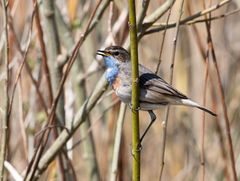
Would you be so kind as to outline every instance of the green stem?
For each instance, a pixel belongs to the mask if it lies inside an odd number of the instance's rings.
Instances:
[[[133,0],[129,0],[129,19],[130,39],[131,54],[132,70],[132,138],[133,150],[132,155],[133,153],[133,169],[132,180],[135,181],[139,181],[140,179],[140,160],[139,139],[139,116],[138,112],[139,102],[139,98],[138,77],[138,56],[137,35],[136,20],[135,5],[135,1]]]

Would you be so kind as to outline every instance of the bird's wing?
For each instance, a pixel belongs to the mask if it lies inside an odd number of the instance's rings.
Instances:
[[[140,78],[139,85],[141,90],[141,94],[142,94],[146,95],[142,97],[147,100],[150,101],[150,100],[156,103],[157,101],[162,102],[166,101],[166,103],[170,103],[168,102],[173,99],[173,100],[177,98],[178,99],[187,99],[187,97],[183,94],[174,88],[161,78],[152,72],[148,69],[140,65],[139,68],[139,80]]]

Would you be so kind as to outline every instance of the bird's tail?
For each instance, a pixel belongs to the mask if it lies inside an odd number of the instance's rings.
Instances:
[[[204,111],[214,116],[216,116],[218,115],[204,107],[201,106],[195,102],[189,99],[181,99],[181,103],[184,105],[188,106],[195,107]]]

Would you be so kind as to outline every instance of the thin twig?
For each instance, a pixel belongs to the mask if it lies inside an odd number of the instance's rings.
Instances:
[[[99,9],[99,11],[95,12],[97,14],[92,17],[93,18],[95,19],[92,19],[90,24],[86,31],[85,30],[84,36],[88,37],[86,36],[95,28],[99,21],[102,17],[106,9],[109,5],[112,0],[104,0],[106,1],[102,3],[102,0],[100,1],[102,5],[103,6],[101,6],[96,9]],[[91,15],[90,18],[91,20]]]
[[[1,143],[0,150],[0,179],[1,181],[4,180],[4,162],[6,158],[7,154],[8,142],[7,144],[8,138],[9,130],[9,119],[10,117],[8,113],[9,107],[9,46],[8,27],[8,5],[6,0],[2,0],[2,5],[3,11],[2,9],[3,23],[3,27],[4,33],[3,31],[5,41],[4,52],[4,70],[6,77],[5,77],[3,94],[4,102],[3,107],[4,105],[4,110],[3,115],[1,119],[3,120],[1,124],[1,130],[2,128],[1,135],[1,140],[0,145]]]
[[[48,40],[49,46],[49,50],[48,54],[52,83],[53,87],[53,91],[57,91],[58,85],[62,76],[62,71],[60,67],[56,67],[56,61],[57,57],[60,53],[60,45],[58,36],[58,32],[56,28],[56,22],[54,16],[54,1],[43,1],[44,11],[44,21],[46,25],[46,35],[49,41]],[[45,130],[41,137],[36,150],[28,166],[27,173],[25,177],[26,179],[28,175],[31,175],[27,178],[31,178],[35,171],[39,160],[43,152],[48,140],[50,134],[50,130],[48,129],[46,130]],[[65,123],[64,99],[63,94],[62,93],[59,99],[60,105],[59,103],[56,107],[56,112],[54,116],[54,118],[51,122],[47,122],[46,127],[47,127],[57,121],[61,124]],[[64,161],[66,164],[66,161],[62,159],[61,154],[58,158],[59,162],[60,174],[61,178],[64,180],[66,174],[66,178],[72,178],[68,171],[64,173],[64,170],[67,170],[66,166],[68,165],[63,163]],[[54,127],[53,132],[54,137],[57,138],[58,134],[58,130]],[[44,70],[46,70],[46,66],[44,66]],[[55,115],[57,116],[57,119],[55,119]]]
[[[229,16],[236,14],[240,12],[240,9],[236,9],[234,10],[233,10],[224,14],[219,15],[215,16],[212,16],[208,18],[198,19],[194,19],[186,22],[182,22],[179,24],[184,25],[191,25],[199,23],[205,23],[207,21],[213,21],[228,17]],[[164,27],[168,29],[174,27],[168,27],[174,25],[177,23],[169,22],[171,23],[165,24],[167,23],[163,23],[157,24],[158,23],[153,24],[152,28],[153,27]],[[210,11],[209,14],[211,13]],[[197,18],[199,18],[198,16]]]
[[[27,55],[30,47],[30,44],[32,36],[32,29],[33,21],[35,13],[35,8],[32,13],[31,21],[30,26],[28,39],[27,44],[25,52],[24,50],[23,61],[21,63],[19,68],[18,69],[17,73],[13,86],[12,94],[10,99],[10,103],[8,111],[8,114],[11,115],[12,107],[14,98],[17,85],[19,79],[23,68],[25,64],[27,59]]]
[[[231,168],[233,176],[234,181],[237,181],[237,176],[235,164],[235,160],[233,146],[232,141],[230,124],[227,111],[227,107],[226,105],[224,93],[223,86],[221,80],[220,73],[214,48],[211,33],[210,27],[207,23],[206,26],[207,31],[211,44],[211,52],[213,60],[214,65],[216,70],[217,76],[218,86],[221,98],[221,103],[222,105],[224,118],[225,122],[227,138],[228,148],[230,156],[231,166]]]
[[[203,16],[212,12],[218,9],[224,5],[230,2],[232,0],[224,0],[218,3],[219,4],[214,5],[211,7],[204,10],[198,12],[180,21],[180,25],[182,24],[186,24],[186,23],[196,19],[197,18]],[[166,25],[160,25],[159,27],[155,27],[151,28],[143,33],[145,34],[143,35],[146,35],[154,33],[161,31],[163,31],[164,30]],[[176,27],[177,23],[174,23],[170,24],[170,22],[167,26],[167,30],[168,29]]]
[[[205,154],[204,150],[205,142],[205,113],[203,110],[202,115],[202,127],[201,144],[201,158],[202,174],[202,181],[206,180],[205,179]],[[207,83],[209,72],[209,46],[206,53],[205,66],[205,75],[204,82],[203,99],[203,106],[207,105],[206,104],[206,99],[207,87]]]
[[[205,112],[203,112],[202,115],[202,127],[201,144],[201,158],[202,176],[202,181],[206,180],[205,179],[205,150],[204,152],[205,144]],[[211,48],[211,43],[208,35],[207,40],[207,45],[208,45],[206,53],[205,64],[205,77],[204,82],[203,99],[203,106],[205,106],[206,102],[206,97],[207,83],[209,72],[209,52]],[[203,7],[205,10],[206,6],[205,1],[203,0]],[[211,21],[206,21],[206,23],[207,25],[208,23],[210,28]],[[209,17],[211,17],[211,13],[209,13]],[[205,19],[207,19],[207,15],[205,15]]]
[[[36,25],[38,38],[41,49],[42,57],[42,62],[44,73],[46,78],[48,94],[49,98],[49,103],[51,106],[53,99],[53,94],[52,90],[51,79],[49,70],[47,62],[47,56],[45,44],[43,38],[43,32],[42,27],[40,21],[39,9],[38,7],[37,0],[33,0],[33,1],[35,5],[36,16],[35,14]]]
[[[74,120],[71,126],[71,127],[67,129],[70,130],[70,134],[64,130],[63,130],[59,136],[51,146],[45,153],[41,158],[39,162],[37,171],[32,179],[32,180],[36,180],[43,172],[58,153],[61,148],[62,148],[75,132],[79,126],[83,123],[91,110],[94,107],[98,100],[104,92],[105,91],[108,84],[107,83],[104,76],[102,76],[100,80],[96,86],[92,94],[85,102],[76,114],[74,118]]]
[[[202,123],[201,140],[201,168],[202,172],[201,179],[203,181],[205,180],[205,154],[204,150],[205,146],[205,112],[202,112]],[[205,65],[205,75],[204,82],[203,99],[203,106],[205,106],[206,100],[206,96],[207,82],[209,71],[209,54],[210,46],[209,37],[207,37],[207,43],[208,47],[206,52]],[[206,9],[206,7],[205,0],[202,1],[203,5],[203,8]],[[210,24],[208,25],[210,25],[211,21],[207,21],[205,22]],[[211,17],[211,13],[209,13],[209,17]],[[205,15],[205,18],[207,18],[207,15]]]
[[[150,0],[144,0],[143,6],[140,13],[138,20],[137,26],[138,32],[142,31],[142,24],[144,20],[144,19],[146,16],[146,15],[148,8]]]
[[[17,38],[17,36],[12,23],[12,17],[10,14],[9,17],[10,21],[8,23],[10,31],[11,30],[15,44],[17,48],[17,49],[22,57],[22,61],[23,60],[21,64],[25,63],[24,64],[24,65],[29,76],[29,77],[33,84],[36,90],[37,94],[37,95],[39,98],[40,103],[43,108],[44,111],[46,115],[48,115],[47,108],[47,107],[44,100],[43,96],[39,88],[37,80],[36,81],[32,74],[31,69],[27,61],[25,61],[27,54],[26,49],[30,46],[29,43],[30,39],[28,42],[27,40],[27,45],[25,50],[22,50],[21,46]],[[17,78],[18,74],[15,81],[18,82]],[[29,38],[31,38],[30,35],[31,35],[29,32]],[[34,4],[34,7],[36,7],[36,4]],[[30,24],[30,27],[32,27],[32,24]],[[19,73],[20,68],[17,72]],[[33,21],[30,22],[33,23]],[[13,94],[12,96],[14,96]],[[32,15],[33,17],[33,14]],[[19,75],[20,77],[20,74]]]
[[[166,27],[163,33],[163,39],[161,45],[159,56],[157,67],[155,73],[158,74],[159,72],[160,66],[162,59],[162,54],[165,40],[167,29]],[[166,24],[168,24],[170,18],[172,7],[169,9],[169,11],[167,19]]]
[[[193,20],[186,23],[186,25],[190,25],[198,23],[205,23],[207,21],[211,21],[211,22],[215,20],[217,20],[228,17],[229,16],[233,15],[240,12],[240,9],[235,9],[235,10],[228,12],[227,13],[216,16],[211,16],[211,17],[198,20]]]
[[[53,125],[55,124],[49,126],[47,127],[43,127],[45,128],[41,130],[35,134],[35,137],[37,137],[43,134],[44,134],[47,129],[53,129],[54,127],[54,129],[58,127],[61,128],[63,129],[61,130],[66,130],[70,135],[70,133],[67,127],[62,125]]]
[[[163,3],[165,4],[163,4],[153,12],[153,13],[146,17],[144,22],[142,26],[143,26],[144,29],[148,29],[150,27],[159,19],[165,14],[170,7],[172,7],[175,1],[176,0],[168,0]]]
[[[225,176],[226,176],[226,180],[230,180],[229,172],[228,171],[227,166],[228,168],[227,156],[224,142],[223,133],[221,129],[220,122],[219,118],[217,117],[215,122],[216,124],[216,131],[218,135],[220,145],[221,155],[224,161],[224,168],[223,168]],[[207,55],[204,50],[204,44],[201,37],[199,32],[195,25],[193,23],[193,30],[196,36],[195,36],[197,43],[197,44],[199,47],[200,53],[202,57],[202,61],[203,59],[205,66],[206,64],[206,58],[208,53],[207,51]],[[214,82],[211,74],[210,75],[210,81],[212,86],[214,86]],[[212,102],[216,102],[216,99],[214,95],[213,96],[213,91],[210,92],[212,92],[212,96],[211,96],[213,100]],[[187,6],[188,10],[190,13],[191,15],[191,10],[189,5],[188,8]],[[209,47],[208,50],[209,51],[210,51]],[[210,44],[207,45],[210,46]],[[207,18],[206,20],[208,20]]]
[[[158,20],[172,7],[175,1],[176,0],[168,0],[163,3],[165,4],[163,4],[158,8],[151,14],[144,19],[145,21],[140,25],[138,26],[141,28],[137,31],[140,31],[138,36],[138,40],[139,40],[147,33],[145,33],[147,30],[148,29]]]
[[[19,131],[21,135],[21,137],[20,135],[16,141],[15,140],[16,144],[17,145],[18,145],[22,143],[23,145],[23,158],[24,156],[25,160],[28,160],[28,151],[27,146],[28,142],[27,137],[27,133],[25,132],[24,117],[23,99],[23,93],[22,84],[22,80],[21,77],[18,85],[19,89],[18,87],[19,92],[18,97],[19,104],[18,108],[19,116],[19,123],[20,131]]]
[[[128,14],[128,9],[126,8],[123,9],[121,13],[117,20],[115,22],[112,29],[113,35],[114,37],[118,34],[121,29],[123,25],[127,20]],[[79,75],[79,82],[84,81],[82,80],[88,78],[93,75],[97,72],[102,69],[102,67],[100,63],[96,61],[93,61],[92,63],[83,75]],[[105,42],[103,43],[102,47],[108,47],[111,43],[111,35],[108,35],[106,38]]]
[[[108,26],[108,34],[109,34],[111,39],[111,43],[112,45],[116,45],[115,39],[114,36],[112,29],[113,14],[114,10],[114,2],[112,1],[110,2],[109,11]]]
[[[88,181],[91,177],[92,180],[100,180],[100,176],[98,163],[97,163],[95,146],[94,141],[93,133],[88,131],[91,126],[91,122],[90,117],[88,117],[84,124],[80,127],[80,133],[81,137],[86,135],[85,140],[82,145],[84,157],[85,158],[86,178]],[[84,74],[85,70],[84,65],[85,65],[85,61],[82,57],[80,53],[79,52],[76,58],[75,65],[75,67],[74,65],[71,72],[71,76],[73,79],[74,91],[76,94],[75,104],[77,109],[82,106],[82,105],[87,98],[87,89],[86,87],[87,81],[83,79],[80,83],[78,80],[77,74]],[[55,16],[57,23],[57,27],[60,35],[64,34],[66,36],[60,36],[60,39],[62,43],[65,47],[66,49],[70,50],[74,47],[75,43],[75,41],[71,31],[68,27],[64,20],[60,10],[57,6],[55,12]],[[73,159],[73,164],[76,164],[79,160]],[[72,139],[75,141],[76,137]],[[67,152],[67,148],[65,148],[66,150]],[[68,154],[63,154],[66,155]]]
[[[176,52],[177,40],[179,32],[180,23],[183,11],[183,8],[184,0],[182,0],[180,4],[179,13],[178,17],[177,22],[173,44],[172,56],[170,68],[171,72],[170,73],[170,84],[172,84],[173,80],[174,67],[175,63],[175,56]],[[160,174],[159,179],[160,181],[162,180],[162,176],[165,162],[165,150],[166,144],[167,130],[168,116],[169,118],[170,107],[168,106],[167,108],[165,120],[163,124],[163,132],[162,147],[161,164]]]
[[[83,43],[86,37],[86,35],[89,30],[91,24],[99,6],[101,4],[102,0],[99,0],[94,10],[91,15],[84,32],[81,36],[70,57],[66,66],[66,70],[59,84],[59,87],[57,91],[51,107],[48,119],[48,123],[46,126],[50,125],[52,124],[54,119],[55,119],[55,113],[56,107],[62,92],[63,88],[63,86],[65,82],[73,64],[78,54],[79,49]],[[35,174],[37,166],[37,163],[30,175],[26,175],[26,180],[32,180]],[[42,153],[41,149],[39,153],[39,151],[36,151],[36,155],[35,153],[37,159],[36,161],[39,165],[39,161],[42,154]],[[49,130],[47,130],[47,135],[49,134]],[[46,141],[48,139],[45,139],[45,143]],[[48,137],[49,136],[45,137],[48,138]]]
[[[122,11],[120,15],[116,21],[115,22],[113,26],[112,31],[114,37],[118,34],[124,24],[127,20],[128,14],[128,9],[126,6]],[[108,35],[106,38],[105,42],[103,43],[103,47],[106,47],[110,45],[111,43],[111,35]]]
[[[119,103],[120,100],[118,98],[117,100],[113,100],[113,101],[107,108],[102,111],[102,114],[95,119],[93,121],[91,125],[87,131],[87,134],[83,136],[80,140],[76,141],[72,146],[67,148],[67,151],[71,151],[72,150],[84,141],[88,135],[92,130],[93,128],[96,124],[96,122],[103,118],[103,117],[107,111],[110,111],[108,110],[112,109],[112,107]],[[96,104],[96,106],[99,102],[99,99]],[[100,97],[103,98],[103,97],[104,96]]]

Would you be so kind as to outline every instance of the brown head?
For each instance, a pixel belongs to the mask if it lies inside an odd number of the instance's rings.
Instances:
[[[130,61],[130,55],[128,51],[123,48],[119,46],[111,46],[109,47],[108,47],[104,50],[98,50],[97,54],[100,55],[104,56],[104,57],[108,56],[112,56],[113,57],[119,61],[121,62],[125,62]]]

